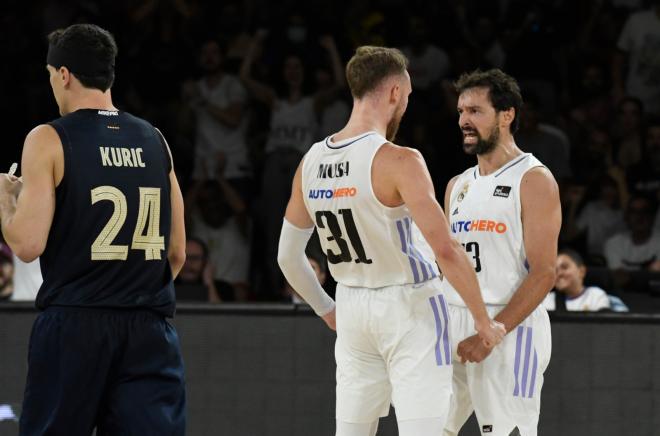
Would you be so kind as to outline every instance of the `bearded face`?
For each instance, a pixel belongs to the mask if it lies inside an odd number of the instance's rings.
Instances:
[[[466,153],[470,155],[483,155],[492,151],[496,146],[498,142],[500,134],[499,126],[495,123],[490,129],[487,135],[482,135],[477,129],[470,126],[466,126],[462,127],[463,139],[463,148]]]

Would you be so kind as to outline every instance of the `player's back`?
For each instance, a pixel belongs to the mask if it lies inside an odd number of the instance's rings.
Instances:
[[[384,206],[376,197],[372,185],[372,163],[379,148],[388,141],[375,131],[366,133],[335,143],[329,137],[313,145],[304,158],[302,173],[302,188],[305,205],[317,228],[323,249],[327,256],[331,273],[337,282],[347,286],[374,288],[423,282],[439,276],[433,253],[413,221],[407,206],[391,207]]]
[[[82,109],[49,123],[56,129],[62,143],[64,159],[64,176],[56,190],[56,207],[46,247],[40,259],[44,281],[37,298],[37,307],[44,308],[52,305],[65,306],[126,308],[149,308],[171,317],[174,310],[174,295],[167,253],[171,223],[170,185],[169,178],[171,162],[161,133],[145,121],[123,112]]]

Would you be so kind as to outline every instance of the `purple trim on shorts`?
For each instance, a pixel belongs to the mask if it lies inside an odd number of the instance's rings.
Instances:
[[[447,365],[451,365],[451,354],[448,335],[449,327],[448,329],[449,324],[449,320],[446,302],[443,295],[437,295],[440,301],[440,305],[442,312],[446,328],[444,329],[443,334],[443,340],[445,355],[445,361]]]
[[[532,398],[534,393],[535,384],[535,380],[537,367],[537,353],[535,349],[534,348],[534,353],[532,369],[530,388],[529,391],[528,398]]]
[[[412,256],[408,253],[407,248],[405,232],[404,232],[402,220],[396,221],[397,229],[399,233],[401,245],[401,249],[404,254],[406,254],[409,260],[413,275],[414,280],[415,284],[420,282],[416,264]]]
[[[520,357],[522,340],[523,328],[522,326],[518,326],[517,329],[516,350],[515,355],[514,372],[515,386],[513,396],[519,396],[519,379]]]
[[[441,352],[440,341],[443,334],[443,328],[442,323],[436,301],[435,300],[435,296],[429,297],[429,299],[435,319],[436,325],[436,335],[437,335],[435,347],[436,361],[437,366],[442,366],[443,364],[442,356]]]
[[[529,367],[529,362],[531,353],[532,337],[532,327],[527,327],[527,333],[525,349],[525,359],[521,387],[522,395],[524,398],[527,384],[527,379]]]

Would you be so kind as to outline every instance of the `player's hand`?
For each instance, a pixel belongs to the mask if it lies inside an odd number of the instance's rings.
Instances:
[[[23,186],[22,179],[18,177],[5,173],[0,173],[0,191],[2,195],[13,196],[15,199],[19,194]]]
[[[488,319],[488,322],[479,323],[475,323],[475,329],[483,342],[483,345],[488,348],[492,348],[501,342],[506,334],[506,330],[503,324],[492,319]]]
[[[458,344],[457,353],[460,358],[461,363],[470,362],[479,363],[489,356],[493,348],[485,346],[483,341],[479,335],[476,334],[463,340]]]
[[[332,311],[326,314],[321,317],[331,330],[336,331],[336,309],[333,308]]]

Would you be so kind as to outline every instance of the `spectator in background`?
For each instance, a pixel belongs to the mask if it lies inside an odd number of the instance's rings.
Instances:
[[[268,32],[262,29],[258,31],[241,67],[240,78],[254,97],[270,109],[270,129],[265,147],[266,154],[262,176],[261,205],[261,218],[264,235],[264,255],[266,263],[267,288],[275,291],[281,288],[283,278],[276,263],[279,235],[286,205],[290,193],[293,176],[302,156],[318,138],[318,117],[326,106],[333,102],[338,92],[344,85],[343,66],[333,38],[327,35],[320,38],[319,42],[330,58],[333,72],[333,84],[315,93],[307,93],[305,87],[305,70],[303,61],[299,56],[291,54],[285,57],[282,73],[283,87],[280,91],[275,87],[258,81],[251,75],[252,65]]]
[[[653,198],[638,194],[633,194],[629,202],[625,217],[628,230],[611,237],[607,241],[605,245],[605,255],[607,262],[607,266],[618,273],[614,276],[621,287],[625,287],[630,279],[629,271],[660,271],[660,231],[654,230],[653,225],[658,203]]]
[[[618,110],[612,134],[617,147],[616,156],[616,162],[624,170],[641,161],[643,148],[643,107],[641,101],[634,97],[626,97],[618,104]]]
[[[583,259],[576,251],[568,249],[558,251],[556,275],[555,290],[547,295],[543,304],[546,309],[550,311],[577,311],[592,312],[610,309],[611,307],[609,298],[606,292],[601,288],[594,286],[584,286],[584,280],[587,270]]]
[[[660,202],[660,117],[655,117],[648,121],[645,130],[645,142],[643,158],[640,163],[632,167],[628,173],[628,183],[631,190],[642,192],[652,197],[655,197],[657,202]],[[660,220],[656,219],[656,227],[660,227]]]
[[[196,82],[188,81],[183,85],[183,98],[194,111],[196,117],[195,158],[193,180],[203,180],[215,173],[219,154],[223,154],[225,163],[224,176],[245,199],[249,196],[250,189],[251,171],[248,159],[248,150],[245,136],[247,124],[246,115],[246,107],[247,93],[240,81],[234,76],[224,71],[224,56],[219,43],[214,40],[207,40],[200,48],[199,62],[204,76]]]
[[[621,32],[617,45],[618,51],[613,58],[612,67],[612,76],[614,81],[616,97],[620,99],[625,95],[630,95],[641,100],[647,113],[660,115],[660,0],[654,0],[651,7],[646,10],[632,13],[628,18]],[[624,74],[624,67],[627,63],[628,71]]]
[[[530,93],[526,99],[521,112],[520,130],[515,134],[516,142],[523,151],[531,153],[545,164],[552,172],[559,183],[571,176],[570,159],[570,144],[567,136],[558,128],[546,123],[542,123],[539,118],[540,114],[538,110],[539,100]]]
[[[598,184],[599,193],[597,198],[588,202],[577,214],[585,192],[584,187],[576,186],[568,187],[567,194],[564,198],[564,208],[566,212],[564,240],[570,243],[582,235],[586,236],[586,249],[590,258],[604,256],[604,245],[607,238],[625,229],[623,210],[626,203],[625,192],[621,192],[621,184],[605,174]]]
[[[403,52],[409,60],[408,70],[410,75],[413,89],[416,93],[420,91],[427,92],[434,88],[442,79],[447,77],[451,70],[451,65],[449,57],[443,49],[435,45],[430,42],[429,27],[425,18],[420,16],[414,16],[409,19],[408,37],[410,44],[402,48]]]
[[[192,237],[187,239],[186,244],[186,260],[180,272],[175,281],[176,286],[175,288],[177,301],[205,301],[215,303],[222,301],[220,294],[215,285],[213,274],[213,267],[208,258],[208,248],[204,242],[200,239]]]
[[[4,301],[10,299],[14,293],[13,278],[14,274],[13,269],[12,254],[10,248],[5,243],[0,243],[0,301]]]
[[[224,177],[223,172],[224,164],[221,159],[216,165],[216,178],[196,181],[186,195],[186,212],[188,216],[186,221],[190,227],[188,233],[202,240],[208,247],[208,260],[213,271],[213,277],[220,292],[222,300],[229,301],[237,300],[242,301],[249,299],[249,278],[251,224],[247,214],[246,205],[241,196]]]

